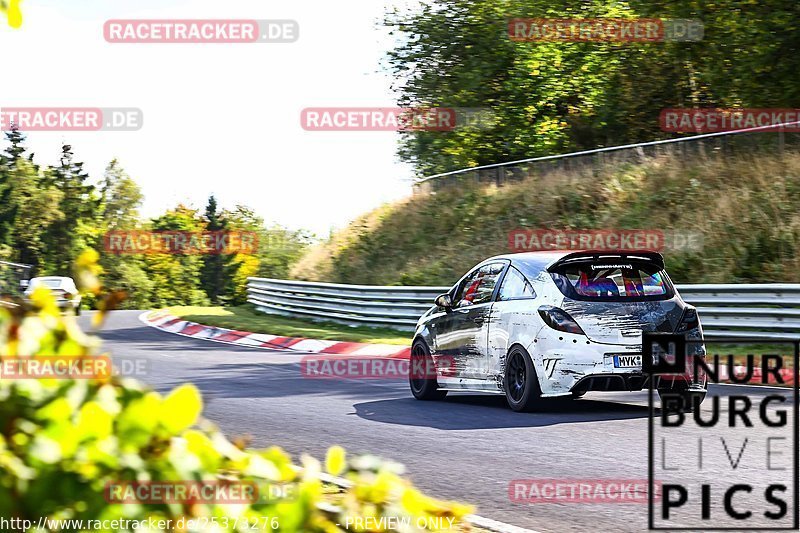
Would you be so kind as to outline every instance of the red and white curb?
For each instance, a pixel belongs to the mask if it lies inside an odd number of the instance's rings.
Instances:
[[[283,350],[301,353],[314,353],[330,355],[365,357],[383,357],[399,359],[409,358],[410,348],[396,345],[333,341],[280,336],[247,332],[198,324],[177,317],[164,310],[143,312],[138,318],[145,324],[163,331],[188,337],[248,347],[275,350]]]

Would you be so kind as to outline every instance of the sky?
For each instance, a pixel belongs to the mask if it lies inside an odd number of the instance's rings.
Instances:
[[[0,49],[5,60],[0,82],[0,107],[130,107],[142,109],[144,123],[140,131],[60,132],[30,132],[27,141],[39,164],[56,164],[62,143],[72,144],[78,161],[84,161],[93,179],[99,180],[108,162],[116,158],[141,187],[145,198],[141,213],[152,217],[182,202],[202,209],[212,192],[223,207],[246,204],[267,220],[290,228],[308,228],[321,236],[374,207],[410,194],[411,169],[396,157],[397,132],[332,132],[304,131],[300,119],[302,109],[310,107],[386,107],[395,105],[389,73],[381,72],[381,58],[392,42],[379,24],[388,5],[398,0],[350,0],[345,4],[323,0],[188,0],[80,0],[23,0],[23,28],[0,27]],[[292,44],[114,44],[105,42],[102,25],[109,19],[145,19],[291,19],[299,22],[300,38]]]

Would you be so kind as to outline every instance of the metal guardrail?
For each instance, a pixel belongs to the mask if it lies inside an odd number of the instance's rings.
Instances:
[[[447,291],[449,287],[407,287],[348,285],[255,278],[248,278],[247,292],[249,301],[261,312],[319,320],[334,321],[354,326],[389,327],[402,330],[412,330],[418,318],[429,308],[437,295]]]
[[[744,129],[711,133],[573,152],[478,166],[419,178],[414,181],[414,193],[429,193],[447,187],[469,182],[478,183],[493,183],[500,186],[507,182],[522,181],[529,178],[541,177],[554,171],[585,172],[593,173],[605,167],[630,162],[639,163],[647,159],[662,156],[677,156],[676,161],[690,161],[696,158],[729,157],[738,153],[751,156],[755,151],[777,154],[783,154],[785,148],[790,147],[795,151],[800,147],[799,122],[783,123]]]
[[[707,337],[743,337],[765,339],[800,339],[800,284],[707,284],[705,285],[678,285],[678,290],[685,301],[696,306]]]
[[[248,278],[248,301],[262,312],[315,320],[338,322],[353,326],[387,327],[412,332],[419,317],[432,306],[434,298],[451,287],[421,286],[415,287],[350,285],[257,278]],[[800,338],[800,284],[697,284],[677,286],[684,300],[697,307],[707,338],[732,337],[755,338],[766,340]]]
[[[19,281],[30,279],[33,268],[32,265],[4,261],[0,261],[0,295],[9,296],[19,295],[22,291]]]

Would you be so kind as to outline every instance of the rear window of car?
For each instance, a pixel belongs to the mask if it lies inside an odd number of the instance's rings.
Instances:
[[[56,289],[61,288],[62,284],[62,280],[50,280],[34,279],[31,283],[32,287],[37,287],[42,286],[51,289]]]
[[[606,261],[602,262],[579,262],[561,266],[550,273],[562,293],[569,298],[580,300],[605,300],[609,301],[650,300],[658,300],[669,299],[674,295],[674,291],[665,273],[659,266],[648,263]]]

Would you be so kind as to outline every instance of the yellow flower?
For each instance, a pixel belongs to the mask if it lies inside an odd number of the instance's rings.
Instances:
[[[346,467],[346,452],[341,446],[333,446],[328,450],[326,460],[326,470],[331,474],[337,476],[342,474]]]
[[[91,248],[87,248],[82,252],[76,260],[75,264],[77,268],[83,268],[87,269],[94,270],[98,267],[97,263],[99,260],[99,253],[95,250]]]
[[[53,295],[47,288],[41,286],[34,289],[31,295],[30,299],[34,306],[40,309],[43,315],[60,316],[60,312],[56,304],[56,301]]]
[[[8,5],[7,12],[8,22],[11,27],[15,28],[19,28],[22,23],[22,15],[19,4],[20,4],[21,0],[10,0]]]

